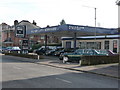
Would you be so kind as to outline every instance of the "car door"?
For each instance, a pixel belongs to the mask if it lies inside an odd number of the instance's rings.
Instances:
[[[83,51],[82,50],[78,50],[74,52],[73,53],[71,57],[71,59],[76,61],[77,59],[77,61],[81,59],[81,56]]]

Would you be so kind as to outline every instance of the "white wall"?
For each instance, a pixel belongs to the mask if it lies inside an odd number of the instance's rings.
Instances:
[[[105,49],[104,45],[105,47],[104,42],[108,40],[109,42],[109,49],[113,51],[113,40],[117,40],[117,52],[119,52],[120,48],[119,50],[120,46],[119,48],[120,44],[118,39],[102,39],[100,40],[96,40],[96,43],[97,42],[101,42],[101,49]],[[74,48],[74,41],[72,40],[63,40],[62,43],[62,47],[66,48],[66,42],[70,41],[69,42],[71,41],[71,48]],[[79,42],[94,42],[95,40],[77,40],[76,43],[76,47],[79,47]]]
[[[118,26],[120,29],[120,6],[118,6]],[[119,52],[120,54],[120,37],[118,43],[119,41],[119,48],[118,46],[119,50],[118,52]]]

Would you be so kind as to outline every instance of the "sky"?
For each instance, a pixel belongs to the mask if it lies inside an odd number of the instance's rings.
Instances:
[[[37,24],[37,26],[44,27],[45,27],[48,25],[52,26],[59,25],[62,19],[64,19],[67,25],[68,24],[80,25],[91,26],[95,26],[95,8],[97,8],[96,11],[96,24],[98,27],[113,28],[117,28],[118,26],[118,7],[115,2],[117,1],[115,0],[0,0],[0,12],[1,10],[0,17],[0,23],[2,23],[4,22],[10,25],[12,25],[14,24],[14,20],[18,20],[19,22],[23,20],[27,20],[31,22],[33,22],[34,19]]]

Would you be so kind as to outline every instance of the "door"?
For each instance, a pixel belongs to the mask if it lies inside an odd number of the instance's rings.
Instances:
[[[71,48],[71,42],[66,42],[66,48]]]

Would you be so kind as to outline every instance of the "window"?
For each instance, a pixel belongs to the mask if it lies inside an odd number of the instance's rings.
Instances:
[[[86,42],[80,42],[79,44],[79,48],[82,49],[86,49]]]
[[[101,49],[101,42],[80,42],[79,44],[79,48],[82,49],[95,49],[93,48],[97,49]]]
[[[117,53],[117,40],[114,40],[113,43],[113,52]]]
[[[105,41],[105,45],[104,43],[105,47],[104,45],[105,49],[109,50],[109,41]]]
[[[66,42],[66,48],[71,48],[71,42]]]
[[[45,39],[45,37],[43,36],[41,36],[40,39]]]

